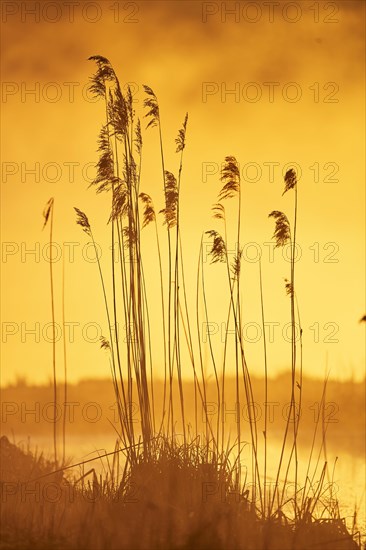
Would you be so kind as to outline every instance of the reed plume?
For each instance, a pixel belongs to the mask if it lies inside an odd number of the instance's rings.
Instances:
[[[177,225],[177,215],[178,201],[179,195],[178,190],[177,181],[174,175],[170,171],[165,171],[165,208],[160,211],[164,216],[164,224],[170,229]]]
[[[288,191],[291,189],[294,189],[297,184],[297,177],[296,173],[294,169],[289,169],[286,173],[284,178],[285,184],[285,188],[283,192],[283,195]]]
[[[186,113],[184,121],[182,125],[182,128],[178,130],[178,135],[175,141],[176,145],[176,151],[177,153],[183,151],[185,147],[186,143],[186,134],[188,118],[188,113]]]
[[[53,198],[50,198],[46,204],[46,205],[43,211],[43,216],[44,220],[43,229],[46,227],[47,223],[53,208],[54,200]]]
[[[135,132],[135,144],[136,150],[139,155],[141,155],[143,142],[142,138],[141,129],[141,123],[139,118],[137,121]]]
[[[89,89],[92,94],[96,97],[101,97],[105,98],[107,92],[106,89],[106,83],[115,80],[115,74],[113,69],[108,59],[99,55],[88,57],[88,60],[94,61],[97,65],[97,70],[95,74],[91,76],[90,82]]]
[[[205,232],[210,237],[213,239],[212,247],[209,253],[212,258],[211,263],[224,262],[226,261],[226,245],[221,235],[217,231],[213,230],[210,230]]]
[[[273,238],[276,242],[276,247],[281,247],[288,243],[291,239],[290,223],[287,217],[283,212],[277,211],[272,211],[269,215],[269,217],[273,217],[275,220],[275,228]]]
[[[145,115],[145,117],[150,119],[147,124],[146,129],[150,127],[154,127],[158,125],[160,121],[160,117],[159,106],[157,98],[155,94],[152,89],[148,86],[144,84],[143,88],[148,97],[144,101],[144,107],[148,109],[148,111]]]
[[[113,177],[113,182],[114,186],[112,202],[111,215],[109,221],[116,221],[120,220],[124,217],[128,217],[130,210],[130,195],[128,187],[126,181],[121,180],[117,177]]]
[[[219,194],[219,200],[224,199],[233,198],[240,190],[240,176],[239,167],[236,158],[232,156],[225,157],[225,161],[221,176],[221,180],[224,184]]]
[[[221,203],[217,203],[212,206],[213,215],[214,219],[224,220],[225,222],[225,211],[224,207]]]
[[[100,152],[100,156],[96,166],[97,170],[96,176],[90,185],[91,186],[97,186],[97,193],[111,190],[112,182],[114,175],[114,165],[113,154],[110,141],[109,129],[107,124],[102,126],[99,136],[98,145],[98,151]]]
[[[110,343],[109,342],[105,336],[104,338],[103,334],[100,338],[100,345],[101,349],[104,349],[110,351],[111,349]]]
[[[75,212],[76,210],[77,217],[76,221],[77,225],[80,225],[83,231],[90,237],[92,237],[91,229],[90,224],[88,218],[84,212],[83,212],[79,209],[75,207],[74,208]]]
[[[142,228],[146,227],[147,225],[156,220],[155,210],[153,204],[151,197],[147,194],[145,193],[141,193],[140,192],[139,197],[144,206]]]
[[[293,296],[294,292],[293,288],[293,284],[286,278],[284,279],[285,283],[285,286],[286,294],[291,297]]]
[[[231,267],[234,281],[236,281],[240,278],[241,264],[243,251],[243,247],[235,254]]]

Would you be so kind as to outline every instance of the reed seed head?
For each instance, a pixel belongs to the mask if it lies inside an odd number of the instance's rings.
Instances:
[[[148,194],[144,193],[140,193],[139,197],[144,206],[142,228],[146,227],[149,223],[153,222],[156,218],[153,203],[151,198]]]
[[[235,280],[239,280],[241,268],[241,263],[243,251],[243,247],[239,249],[233,260],[231,268],[233,275],[233,279]]]
[[[211,250],[209,253],[212,258],[211,263],[222,262],[226,261],[226,246],[224,241],[221,235],[217,231],[213,230],[210,230],[205,232],[210,237],[213,239],[213,242]]]
[[[128,86],[127,89],[127,101],[126,99],[127,109],[128,113],[131,124],[133,123],[134,117],[135,112],[133,108],[133,98],[130,86]]]
[[[141,126],[140,119],[138,119],[137,122],[135,132],[135,144],[136,150],[139,155],[141,155],[142,147],[143,144],[141,130]]]
[[[97,186],[97,193],[110,190],[111,182],[114,177],[114,164],[113,155],[110,144],[109,130],[107,125],[103,125],[100,132],[98,142],[98,150],[100,153],[100,157],[96,166],[97,170],[97,174],[91,184]]]
[[[234,197],[240,190],[240,176],[239,167],[235,157],[233,156],[226,156],[225,159],[225,163],[221,173],[221,177],[220,179],[224,184],[224,185],[219,194],[219,198],[220,200]]]
[[[110,351],[111,348],[110,345],[109,341],[102,335],[100,338],[100,345],[101,349],[106,349],[104,350]]]
[[[128,100],[125,99],[122,93],[118,82],[113,92],[110,90],[108,106],[108,116],[111,129],[110,133],[116,136],[119,141],[122,141],[128,130],[129,124],[129,116],[130,118]],[[113,128],[114,132],[111,132]]]
[[[185,147],[186,143],[186,133],[188,118],[188,113],[186,113],[184,121],[182,125],[182,128],[179,130],[178,135],[175,141],[176,145],[177,145],[176,150],[177,153],[183,151]]]
[[[168,227],[170,229],[177,225],[177,212],[179,196],[178,189],[177,181],[174,175],[170,171],[165,171],[165,208],[159,212],[164,214],[164,222]]]
[[[272,211],[269,215],[269,217],[273,217],[275,220],[275,230],[272,238],[276,239],[276,247],[280,247],[284,245],[291,240],[290,224],[288,219],[284,213],[279,211]]]
[[[294,293],[293,284],[286,278],[284,279],[285,283],[285,286],[286,294],[292,297]]]
[[[77,218],[76,223],[81,226],[83,230],[87,235],[91,237],[91,229],[88,218],[87,218],[86,214],[79,209],[75,207],[74,208],[75,212],[76,210]]]
[[[289,190],[294,188],[297,184],[297,178],[296,173],[294,169],[289,169],[286,173],[284,178],[285,184],[285,188],[283,194],[284,194]]]
[[[106,82],[115,80],[116,78],[114,71],[108,59],[102,56],[97,55],[89,57],[89,60],[96,62],[97,66],[97,70],[95,74],[91,77],[89,89],[92,94],[96,97],[106,97]]]
[[[44,229],[47,223],[51,212],[53,207],[54,202],[54,198],[53,197],[49,199],[43,211],[44,224],[42,229]]]
[[[150,118],[150,120],[145,128],[153,127],[157,125],[160,121],[160,117],[158,101],[156,96],[152,89],[148,85],[143,85],[144,90],[148,97],[144,101],[144,107],[148,109],[148,111],[145,115],[146,118]]]
[[[220,203],[217,203],[212,206],[213,216],[216,219],[225,220],[225,210],[224,206]]]
[[[111,215],[109,221],[120,219],[122,216],[126,216],[128,214],[130,201],[129,200],[129,195],[127,185],[125,182],[118,178],[113,178],[112,182],[113,184],[113,191],[112,210]]]
[[[129,248],[134,244],[137,242],[137,233],[133,223],[130,222],[129,225],[122,228],[123,238],[124,244],[124,248],[128,249]]]

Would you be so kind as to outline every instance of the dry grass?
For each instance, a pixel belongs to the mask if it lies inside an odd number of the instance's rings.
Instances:
[[[68,471],[53,473],[51,463],[22,451],[2,437],[1,442],[2,471],[1,548],[96,549],[194,549],[221,550],[228,549],[309,550],[318,548],[336,550],[357,549],[342,520],[337,517],[330,519],[314,519],[310,513],[300,521],[294,522],[283,513],[277,513],[269,520],[261,519],[248,499],[248,492],[241,490],[235,480],[235,472],[228,462],[207,454],[208,449],[192,442],[190,446],[173,444],[165,439],[156,440],[153,447],[154,457],[148,459],[141,453],[137,462],[129,467],[119,459],[120,453],[112,454],[113,460],[109,461],[108,473],[102,478],[85,464],[77,477],[75,467],[71,476]]]

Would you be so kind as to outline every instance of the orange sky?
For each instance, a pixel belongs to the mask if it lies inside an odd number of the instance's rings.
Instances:
[[[189,302],[194,317],[196,269],[201,232],[212,228],[221,229],[209,211],[220,189],[219,167],[226,155],[236,155],[242,169],[243,201],[242,244],[255,243],[262,251],[264,294],[267,321],[275,324],[273,341],[269,347],[270,372],[274,374],[290,365],[290,345],[282,336],[283,327],[290,321],[289,300],[284,291],[283,278],[289,276],[289,266],[278,249],[272,263],[269,254],[273,227],[268,212],[281,209],[292,217],[293,197],[288,193],[284,198],[282,173],[287,164],[300,167],[298,241],[303,255],[297,264],[297,290],[304,333],[304,370],[309,375],[324,376],[327,358],[332,377],[364,376],[364,328],[357,322],[364,313],[364,223],[365,219],[364,168],[364,2],[335,2],[334,14],[327,2],[319,2],[319,17],[311,8],[314,2],[298,2],[298,14],[284,1],[274,8],[273,21],[269,22],[268,5],[262,2],[240,2],[237,17],[222,12],[236,3],[166,2],[138,2],[125,9],[125,3],[106,1],[97,3],[79,2],[72,18],[65,3],[60,1],[58,13],[41,1],[38,21],[17,2],[3,2],[2,47],[2,182],[1,186],[2,274],[2,381],[7,384],[20,374],[35,382],[47,381],[51,374],[52,348],[46,328],[51,319],[47,246],[48,232],[42,232],[42,209],[52,195],[55,199],[55,237],[60,253],[65,242],[66,312],[67,322],[75,324],[74,341],[68,345],[70,379],[109,375],[108,361],[94,339],[93,322],[106,334],[104,310],[96,265],[88,260],[87,238],[75,224],[73,205],[87,212],[97,241],[102,247],[102,267],[109,276],[108,197],[97,195],[88,186],[96,159],[96,139],[103,120],[103,106],[88,100],[86,85],[95,67],[86,58],[97,53],[110,59],[121,81],[132,83],[137,114],[142,115],[142,83],[151,86],[159,98],[167,168],[177,173],[178,163],[174,141],[187,110],[189,119],[182,185],[181,221]],[[213,346],[221,358],[223,324],[226,318],[227,298],[218,290],[226,282],[221,266],[205,264]],[[153,129],[143,133],[144,145],[142,189],[152,195],[158,209],[163,208],[157,132]],[[260,322],[258,264],[251,261],[254,248],[248,247],[243,267],[243,321],[249,331]],[[147,282],[152,314],[158,310],[154,234],[148,227],[144,230]],[[248,331],[247,353],[249,366],[255,374],[263,372],[262,342]],[[56,318],[61,325],[61,287],[62,261],[55,262]],[[152,326],[156,369],[160,373],[159,317]],[[58,369],[62,369],[62,340],[57,343]],[[39,341],[26,331],[34,326],[39,333]],[[24,253],[29,249],[39,250],[35,255]],[[112,4],[120,8],[119,15],[111,9]],[[184,374],[191,376],[189,364]]]

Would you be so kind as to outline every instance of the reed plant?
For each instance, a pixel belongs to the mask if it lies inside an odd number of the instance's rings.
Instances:
[[[50,255],[49,259],[50,271],[50,281],[51,303],[52,329],[52,369],[53,391],[53,433],[54,455],[54,461],[57,465],[57,385],[56,362],[56,336],[55,313],[54,286],[53,263],[53,231],[54,209],[54,198],[50,198],[47,203],[44,209],[43,214],[44,221],[43,228],[44,230],[49,220],[49,226],[50,230],[49,235],[49,241]]]
[[[184,118],[175,142],[176,171],[167,170],[163,123],[158,98],[151,87],[144,85],[146,130],[156,133],[160,155],[164,207],[157,213],[152,195],[144,189],[142,179],[144,131],[134,109],[132,93],[128,85],[125,93],[109,60],[98,55],[90,58],[97,66],[90,83],[91,93],[104,101],[104,118],[99,135],[96,175],[91,187],[109,197],[108,221],[111,245],[110,286],[106,282],[105,269],[100,260],[91,223],[86,213],[75,207],[77,223],[94,245],[106,317],[107,330],[100,340],[100,345],[108,355],[119,420],[115,450],[102,456],[108,461],[107,480],[98,480],[94,468],[83,471],[76,484],[93,475],[90,489],[105,487],[101,493],[109,498],[134,486],[142,487],[143,501],[142,511],[152,520],[142,535],[152,537],[140,547],[185,548],[190,544],[198,548],[208,548],[209,542],[198,535],[208,521],[217,521],[217,548],[253,548],[256,540],[259,548],[306,548],[296,542],[314,522],[324,501],[325,480],[329,472],[326,457],[326,425],[323,409],[321,446],[314,468],[315,443],[321,417],[317,421],[305,479],[300,487],[299,472],[299,431],[303,381],[302,332],[295,282],[296,245],[298,217],[298,184],[296,172],[291,168],[284,176],[285,193],[294,191],[294,209],[292,223],[284,212],[275,209],[268,215],[275,220],[275,247],[291,246],[290,271],[285,280],[285,292],[289,296],[291,327],[290,355],[291,359],[290,406],[286,420],[273,489],[268,482],[268,444],[270,428],[267,407],[269,396],[268,356],[265,329],[265,297],[262,274],[263,265],[259,262],[259,296],[263,335],[263,361],[265,408],[264,426],[261,433],[256,414],[252,377],[243,336],[245,312],[242,307],[243,281],[243,203],[245,196],[238,160],[226,155],[220,178],[221,189],[212,210],[214,222],[222,227],[208,230],[202,237],[197,262],[195,298],[195,312],[190,311],[183,248],[183,234],[181,222],[181,190],[184,183],[184,156],[188,142],[188,113]],[[226,332],[220,361],[209,333],[207,342],[218,415],[214,421],[208,411],[209,382],[202,343],[201,323],[211,319],[207,288],[208,267],[204,261],[203,244],[208,237],[210,241],[210,264],[223,263],[225,277],[220,286],[226,294],[227,326],[234,325],[234,342],[230,342]],[[153,229],[156,246],[156,264],[159,275],[160,307],[152,313],[143,254],[143,234]],[[229,360],[233,356],[235,365],[236,431],[234,441],[226,431],[225,410]],[[194,390],[194,429],[187,422],[184,382],[189,367],[193,376]],[[212,487],[223,486],[222,501],[205,515],[201,489],[208,484]],[[230,528],[240,535],[239,519],[243,520],[249,533],[245,543],[236,538],[236,546],[227,545]],[[159,324],[163,364],[158,367],[155,350],[158,344],[152,340],[152,321]],[[156,403],[155,384],[160,366],[165,375],[161,411]],[[151,529],[156,516],[150,509],[155,509],[164,516],[165,528],[162,532]],[[339,532],[339,519],[332,497],[326,506]],[[195,532],[183,526],[174,509],[186,519],[196,517]],[[52,243],[53,201],[45,209],[45,225],[50,216],[50,239]],[[243,398],[248,412],[248,427],[244,428],[241,418],[241,403]],[[243,466],[243,451],[248,442],[251,450],[249,462]],[[290,479],[295,483],[294,495],[289,499],[285,491]],[[55,350],[53,346],[54,402],[56,407]],[[227,219],[226,209],[234,206],[236,219]],[[203,412],[204,428],[200,434],[198,417],[200,408]],[[127,330],[125,342],[121,342],[120,320]],[[235,505],[226,506],[230,494],[239,497]],[[54,323],[53,275],[51,267],[52,318]],[[134,420],[133,403],[138,405],[138,425]],[[162,244],[160,224],[166,235],[166,244]],[[56,462],[56,423],[54,428],[55,466]],[[322,455],[326,459],[319,473]],[[64,375],[67,379],[65,349]],[[301,332],[297,343],[297,326]],[[187,508],[186,498],[192,499]]]

